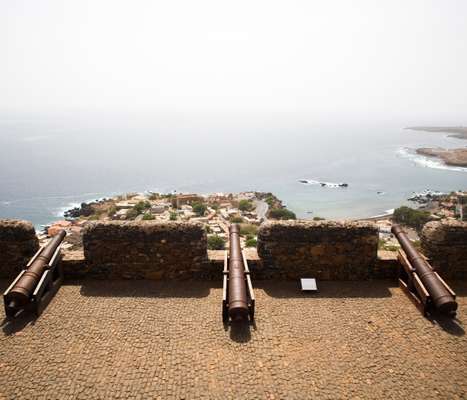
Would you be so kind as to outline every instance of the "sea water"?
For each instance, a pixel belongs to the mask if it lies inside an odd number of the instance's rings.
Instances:
[[[403,123],[337,123],[329,122],[315,123],[306,119],[264,117],[250,118],[231,117],[210,119],[174,114],[170,115],[128,116],[93,113],[92,115],[75,114],[63,116],[0,115],[0,218],[20,218],[32,221],[37,227],[63,217],[63,212],[83,202],[127,192],[168,191],[206,193],[219,192],[234,192],[254,190],[274,193],[301,218],[359,218],[382,214],[403,204],[413,193],[428,189],[446,192],[467,188],[467,168],[445,166],[441,161],[415,154],[416,147],[464,147],[467,141],[450,137],[446,134],[406,130]],[[347,183],[349,187],[339,187],[333,183]],[[331,183],[323,186],[310,181]],[[309,185],[298,181],[309,180]]]

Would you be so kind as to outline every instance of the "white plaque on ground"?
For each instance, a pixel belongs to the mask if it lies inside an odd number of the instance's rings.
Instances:
[[[301,278],[301,285],[302,291],[317,291],[317,288],[316,279],[312,278]]]

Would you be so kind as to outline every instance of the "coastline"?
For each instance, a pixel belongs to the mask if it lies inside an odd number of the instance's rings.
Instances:
[[[446,149],[439,147],[434,148],[417,148],[415,153],[422,155],[439,159],[443,161],[447,165],[452,166],[463,167],[467,167],[467,147],[463,148]]]
[[[467,167],[467,147],[464,147],[448,149],[440,147],[429,147],[424,148],[418,148],[415,150],[417,154],[441,160],[446,166]],[[450,137],[463,140],[467,140],[467,127],[431,127],[419,126],[417,127],[408,127],[404,129],[417,131],[430,132],[448,133]]]

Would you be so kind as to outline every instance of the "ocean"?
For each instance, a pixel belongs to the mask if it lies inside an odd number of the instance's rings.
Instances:
[[[48,116],[0,115],[0,218],[18,218],[30,220],[36,227],[64,217],[62,212],[83,202],[129,192],[170,191],[204,193],[249,191],[254,190],[274,193],[301,218],[361,218],[382,214],[407,202],[412,193],[426,190],[447,191],[467,189],[467,168],[449,167],[436,160],[415,154],[416,147],[464,147],[467,142],[444,134],[405,130],[403,123],[351,123],[333,122],[313,123],[302,117],[299,122],[292,116],[256,117],[218,116],[214,119],[203,117],[172,114],[168,115],[134,116],[93,113],[89,115],[73,114],[57,117]],[[339,183],[347,183],[349,187],[333,187],[300,183],[299,180]]]

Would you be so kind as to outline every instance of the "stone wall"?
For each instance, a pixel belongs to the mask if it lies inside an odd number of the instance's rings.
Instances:
[[[423,253],[430,259],[433,267],[436,268],[442,277],[454,279],[467,279],[467,222],[448,220],[437,222],[428,222],[423,228],[421,236],[421,244]]]
[[[193,223],[173,222],[162,223],[153,221],[129,222],[112,221],[110,222],[97,222],[87,225],[83,231],[83,241],[86,264],[83,274],[90,278],[115,279],[186,279],[201,276],[206,269],[207,259],[207,240],[205,231],[202,225]]]
[[[0,219],[0,278],[12,279],[25,267],[29,260],[39,248],[39,243],[33,226],[30,222],[19,220],[14,220]]]
[[[311,277],[323,280],[358,280],[374,278],[373,273],[377,257],[378,233],[376,225],[372,223],[354,222],[320,221],[288,221],[286,222],[268,222],[261,225],[258,235],[258,253],[262,260],[262,267],[255,271],[257,276],[265,278],[296,279],[304,277]]]

